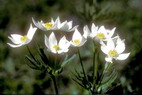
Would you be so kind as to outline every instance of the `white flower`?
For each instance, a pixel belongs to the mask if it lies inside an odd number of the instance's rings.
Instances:
[[[63,53],[68,52],[69,49],[68,49],[70,45],[70,43],[66,38],[64,35],[60,40],[58,44],[57,41],[57,40],[54,33],[52,32],[49,37],[49,40],[45,34],[45,44],[46,46],[51,52],[60,54]]]
[[[92,38],[94,38],[96,35],[96,33],[98,29],[97,25],[96,27],[94,23],[92,23],[91,30],[91,32],[86,24],[86,26],[84,26],[83,30],[86,34],[88,36]]]
[[[77,25],[73,27],[72,26],[72,21],[67,22],[66,20],[66,23],[61,27],[59,27],[59,29],[65,31],[70,32],[75,30],[78,26],[79,25]]]
[[[115,29],[114,27],[112,30],[109,30],[104,28],[106,27],[102,26],[99,28],[96,26],[95,25],[93,22],[91,29],[91,32],[86,24],[86,26],[84,26],[84,32],[85,32],[88,34],[86,35],[92,38],[94,38],[98,40],[98,39],[101,40],[107,39],[112,37],[114,33]]]
[[[15,44],[6,43],[9,45],[14,48],[17,47],[19,47],[26,44],[30,43],[30,42],[32,39],[37,29],[38,28],[33,28],[32,25],[33,24],[31,24],[29,29],[27,35],[23,36],[18,34],[10,34],[12,35],[7,37]]]
[[[67,22],[67,21],[62,22],[61,24],[59,16],[55,21],[54,21],[51,17],[51,22],[48,22],[44,23],[43,21],[37,22],[32,18],[32,20],[35,25],[35,26],[44,31],[53,30],[60,30],[69,32],[72,31],[73,31],[79,26],[77,25],[73,27],[72,26],[72,21]]]
[[[87,41],[84,37],[84,35],[83,37],[77,29],[75,29],[75,31],[72,37],[71,45],[76,47],[80,47],[81,46]]]
[[[131,54],[129,53],[123,53],[125,49],[125,45],[124,40],[121,40],[118,36],[117,41],[113,41],[112,39],[108,39],[106,44],[103,42],[101,42],[101,50],[108,56],[104,59],[108,62],[111,62],[111,64],[113,59],[118,60],[124,60]]]
[[[87,25],[85,25],[83,29],[84,34],[83,35],[83,36],[86,40],[89,35],[90,37],[90,31]]]
[[[114,28],[111,30],[105,29],[104,25],[103,27],[102,25],[98,30],[98,32],[97,30],[95,34],[94,32],[95,37],[98,39],[102,40],[103,39],[107,39],[112,37],[116,28]]]

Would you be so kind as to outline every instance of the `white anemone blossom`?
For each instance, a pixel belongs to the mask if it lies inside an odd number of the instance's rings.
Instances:
[[[79,29],[75,29],[75,33],[74,31],[72,38],[72,41],[70,41],[72,46],[77,47],[79,47],[83,45],[87,40],[86,41],[86,36],[85,31],[82,37],[81,33],[77,30]]]
[[[54,21],[51,17],[51,21],[49,22],[44,23],[41,19],[40,23],[39,20],[37,23],[32,17],[32,20],[35,26],[44,31],[53,30],[60,30],[69,32],[72,31],[73,31],[79,26],[77,25],[73,27],[72,26],[72,21],[67,22],[69,21],[65,21],[61,23],[60,19],[58,16],[57,19]]]
[[[89,37],[94,38],[98,40],[98,39],[101,40],[107,39],[112,37],[116,28],[114,28],[111,30],[105,29],[104,25],[103,27],[102,25],[99,29],[97,26],[95,26],[94,22],[91,27],[91,32],[86,24],[86,26],[84,26],[84,32],[86,32]]]
[[[124,60],[131,54],[129,53],[123,53],[125,49],[125,45],[124,40],[122,40],[118,37],[116,41],[115,41],[112,39],[108,39],[106,45],[102,40],[101,45],[101,50],[107,55],[105,59],[107,63],[108,62],[111,62],[111,64],[113,59],[118,60]]]
[[[31,24],[29,29],[27,35],[21,36],[23,35],[15,34],[10,34],[12,35],[7,37],[15,44],[6,43],[8,44],[8,45],[14,48],[19,47],[26,44],[30,43],[30,42],[32,39],[37,29],[38,28],[35,28],[31,25],[33,24]]]
[[[85,37],[89,37],[94,38],[95,36],[94,32],[95,33],[96,33],[98,29],[98,27],[94,25],[96,24],[92,23],[91,32],[87,25],[84,26],[83,30],[85,34]]]
[[[58,43],[54,33],[52,32],[49,37],[48,39],[46,35],[45,36],[45,44],[46,46],[51,52],[56,54],[56,53],[60,54],[63,53],[68,52],[69,49],[68,49],[70,45],[70,43],[66,38],[65,36],[62,37]]]

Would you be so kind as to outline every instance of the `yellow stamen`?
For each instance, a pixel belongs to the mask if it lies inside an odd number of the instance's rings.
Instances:
[[[80,44],[80,40],[75,40],[73,41],[76,46]]]
[[[61,48],[57,45],[54,45],[53,47],[55,51],[57,51]]]
[[[52,29],[50,28],[54,25],[53,24],[49,22],[50,23],[45,23],[45,27],[48,29]]]
[[[22,36],[20,39],[21,42],[24,43],[25,43],[28,38],[27,36]]]
[[[117,51],[115,50],[110,50],[108,54],[110,57],[117,57],[118,55]]]
[[[96,37],[97,35],[97,38],[102,39],[105,37],[104,33],[97,33]]]

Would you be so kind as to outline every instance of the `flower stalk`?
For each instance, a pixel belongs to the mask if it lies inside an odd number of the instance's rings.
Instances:
[[[80,63],[81,63],[81,67],[83,71],[83,73],[86,78],[87,80],[87,78],[84,67],[81,56],[79,48],[78,47],[78,52]]]
[[[59,95],[57,84],[56,79],[57,78],[53,75],[51,75],[51,78],[53,82],[56,95]]]
[[[93,55],[93,78],[94,80],[93,85],[94,83],[93,90],[95,88],[95,90],[97,85],[96,81],[98,76],[97,71],[98,73],[98,58],[97,60],[98,56],[98,50],[96,45],[94,41],[93,42],[93,47],[94,45],[93,52],[94,52]],[[94,92],[95,91],[93,91],[93,92]]]

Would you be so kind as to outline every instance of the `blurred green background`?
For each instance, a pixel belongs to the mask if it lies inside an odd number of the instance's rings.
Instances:
[[[122,39],[125,39],[126,47],[125,52],[131,52],[131,56],[125,61],[121,62],[116,62],[116,67],[120,73],[119,81],[120,85],[113,89],[110,93],[114,94],[131,93],[140,94],[142,90],[142,42],[141,44],[142,36],[142,0],[70,0],[72,1],[66,0],[0,0],[0,93],[7,94],[38,94],[40,95],[45,93],[48,94],[53,94],[54,90],[52,86],[52,83],[50,78],[40,71],[34,70],[27,66],[27,62],[25,59],[25,55],[28,54],[26,47],[12,48],[7,45],[7,42],[10,42],[8,36],[13,33],[26,34],[30,24],[32,22],[31,18],[33,17],[37,20],[50,21],[52,16],[55,20],[59,15],[61,21],[68,20],[68,21],[72,20],[74,25],[78,24],[79,25],[80,32],[82,32],[83,26],[87,24],[90,28],[92,23],[94,23],[98,26],[105,25],[106,28],[111,29],[116,26],[116,34],[119,34]],[[84,90],[71,79],[72,75],[71,73],[77,65],[78,68],[80,64],[76,64],[76,59],[72,62],[66,65],[62,73],[58,78],[59,92],[62,94],[88,94],[88,92]],[[44,47],[43,35],[42,31],[38,30],[35,35],[33,40],[29,46],[34,52],[35,47],[35,43],[39,43]],[[89,50],[85,49],[90,49],[90,44],[86,44],[83,48],[87,51],[82,53],[84,60],[88,60]],[[86,61],[85,65],[89,68],[92,64]]]

